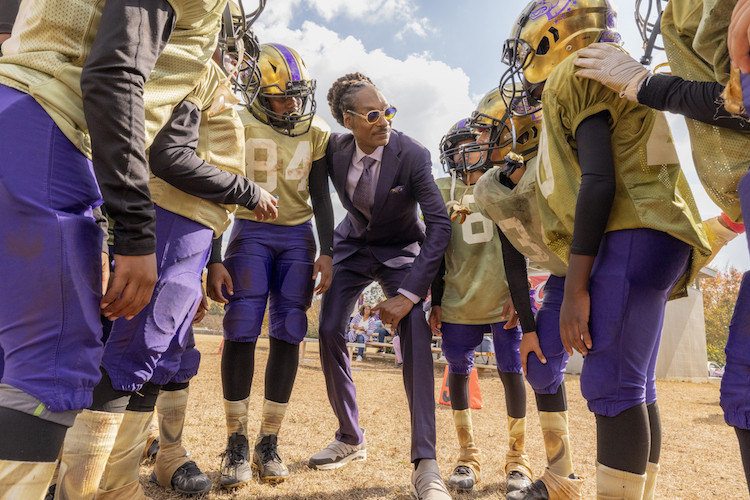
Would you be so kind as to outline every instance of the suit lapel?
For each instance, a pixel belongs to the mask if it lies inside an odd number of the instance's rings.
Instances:
[[[346,192],[346,180],[354,149],[353,140],[351,147],[347,147],[334,153],[333,162],[333,166],[335,174],[334,179],[334,186],[337,192],[341,194],[340,197],[347,210],[352,207],[351,202]]]
[[[400,143],[398,139],[398,135],[393,130],[389,142],[384,149],[380,169],[380,173],[375,195],[373,208],[371,216],[374,220],[382,210],[385,204],[386,198],[391,188],[400,168],[400,159],[398,155],[400,152]]]

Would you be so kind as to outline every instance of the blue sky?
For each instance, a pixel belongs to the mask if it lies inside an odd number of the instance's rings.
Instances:
[[[437,147],[440,139],[453,123],[469,115],[483,95],[497,85],[503,66],[500,60],[503,41],[507,38],[524,2],[515,0],[475,0],[468,2],[437,0],[268,0],[268,4],[254,28],[261,42],[277,42],[289,45],[300,53],[317,82],[318,114],[336,131],[344,131],[331,117],[325,97],[333,81],[348,72],[360,71],[368,75],[399,110],[393,126],[414,137],[432,151],[435,176],[444,175],[438,162]],[[670,116],[669,120],[680,158],[704,219],[720,212],[704,192],[694,171],[686,128],[681,117]],[[617,0],[613,3],[618,12],[618,28],[625,42],[624,47],[638,59],[642,53],[642,42],[636,30],[632,0]],[[712,266],[719,269],[731,266],[744,270],[750,269],[746,240],[740,236],[718,254]],[[337,218],[343,217],[343,211],[334,195]],[[246,9],[256,8],[253,0],[245,0]],[[667,60],[661,53],[655,59],[655,64]]]

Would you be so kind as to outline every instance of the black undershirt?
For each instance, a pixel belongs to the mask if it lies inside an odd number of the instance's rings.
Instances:
[[[21,0],[0,0],[0,34],[7,34],[11,33],[20,6]]]
[[[260,188],[246,177],[222,170],[198,157],[194,149],[198,146],[201,112],[194,103],[182,101],[174,110],[169,120],[156,136],[149,152],[149,163],[153,174],[186,193],[215,203],[228,204],[238,204],[253,210],[260,199]]]
[[[572,254],[596,256],[605,232],[616,190],[616,180],[614,159],[611,145],[610,114],[604,111],[582,120],[575,133],[579,165],[581,170],[581,183],[576,204],[574,229],[570,252]]]
[[[149,171],[145,151],[145,115],[143,99],[144,85],[169,39],[175,24],[175,14],[167,0],[108,0],[103,7],[101,23],[82,72],[81,83],[84,112],[92,142],[94,170],[109,214],[114,221],[114,253],[124,255],[143,255],[156,252],[155,213],[148,189]]]
[[[430,300],[431,306],[441,306],[444,293],[445,284],[444,283],[444,276],[446,272],[446,266],[445,257],[442,258],[439,269],[431,284],[431,298]]]
[[[498,231],[502,248],[502,254],[506,277],[512,301],[520,322],[523,333],[536,331],[535,317],[531,306],[526,257],[514,247],[502,231]]]
[[[736,117],[731,114],[720,104],[722,101],[720,96],[725,87],[716,82],[707,82],[687,81],[677,76],[656,74],[648,78],[637,94],[638,102],[659,111],[667,111],[709,124],[725,128],[737,130],[750,130],[745,119]]]

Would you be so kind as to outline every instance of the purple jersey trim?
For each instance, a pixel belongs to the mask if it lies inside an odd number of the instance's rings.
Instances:
[[[288,48],[282,45],[278,44],[270,44],[277,49],[284,58],[286,62],[289,69],[290,79],[292,81],[297,81],[302,80],[300,70],[296,60],[293,55]]]

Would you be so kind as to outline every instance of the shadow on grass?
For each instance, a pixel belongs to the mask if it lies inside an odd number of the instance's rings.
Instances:
[[[726,425],[723,414],[712,414],[705,417],[695,419],[692,421],[698,424],[719,425],[724,426]]]

